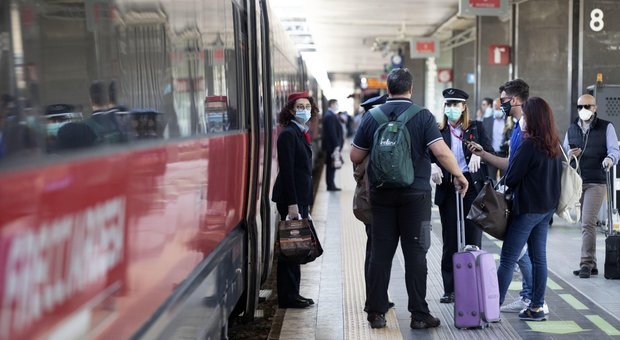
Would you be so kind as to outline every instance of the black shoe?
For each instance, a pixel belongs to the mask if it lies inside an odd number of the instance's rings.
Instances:
[[[298,296],[298,301],[306,302],[310,305],[313,305],[315,303],[312,299],[303,297],[304,296]]]
[[[598,270],[597,268],[593,268],[591,271],[591,275],[598,275]],[[573,273],[575,276],[579,276],[581,271],[582,270],[574,270]]]
[[[331,188],[327,188],[327,191],[339,191],[343,190],[340,188],[335,187]]]
[[[434,317],[430,314],[424,314],[423,316],[421,315],[412,316],[410,327],[413,329],[419,329],[434,328],[439,326],[440,325],[440,321],[438,318]]]
[[[579,277],[582,278],[590,278],[591,274],[591,270],[590,268],[586,266],[582,266],[579,272]]]
[[[454,293],[447,294],[446,292],[440,299],[440,303],[454,303],[455,297]]]
[[[392,302],[388,302],[388,309],[394,308],[395,304]],[[366,304],[364,308],[364,312],[368,312],[368,305]]]
[[[383,328],[386,326],[386,322],[385,315],[381,313],[369,313],[367,319],[370,323],[371,328],[375,329],[378,328]]]
[[[311,305],[308,301],[302,300],[298,300],[287,303],[281,303],[279,304],[279,308],[292,308],[301,309],[309,307]]]

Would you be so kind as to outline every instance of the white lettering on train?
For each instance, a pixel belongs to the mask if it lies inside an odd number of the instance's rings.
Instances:
[[[106,280],[108,271],[120,263],[123,257],[125,213],[125,198],[117,197],[80,211],[57,218],[45,223],[39,227],[20,232],[8,240],[8,253],[3,268],[4,288],[2,294],[2,306],[0,306],[0,337],[6,337],[15,332],[20,333],[32,326],[43,317],[44,313],[52,312],[86,289],[92,284]]]

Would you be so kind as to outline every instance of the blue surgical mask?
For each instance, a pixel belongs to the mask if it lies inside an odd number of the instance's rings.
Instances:
[[[494,118],[498,119],[503,117],[504,115],[503,111],[501,110],[494,110],[493,113]]]
[[[462,113],[462,109],[458,107],[447,107],[447,105],[444,109],[444,112],[450,122],[457,122],[460,118]]]
[[[295,120],[301,124],[305,124],[310,118],[311,114],[310,111],[306,110],[298,110],[296,111]]]

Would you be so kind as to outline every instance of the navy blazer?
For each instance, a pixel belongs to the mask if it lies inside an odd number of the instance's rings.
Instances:
[[[469,128],[463,133],[464,141],[473,141],[481,145],[486,152],[493,152],[492,146],[490,140],[485,132],[482,122],[476,121],[470,121]],[[437,160],[433,155],[430,159],[441,168],[443,175],[442,184],[436,187],[435,198],[435,205],[442,205],[445,199],[450,199],[453,203],[454,193],[454,189],[451,184],[452,176]],[[478,193],[480,191],[487,177],[486,164],[481,163],[481,167],[478,172],[471,174],[473,182],[468,185],[475,187]],[[447,125],[443,130],[440,130],[445,143],[450,147],[452,142],[452,133]],[[467,147],[464,142],[461,142],[466,163],[469,164],[472,154]]]
[[[337,146],[342,148],[344,141],[343,134],[343,130],[338,117],[335,114],[328,110],[326,114],[323,116],[322,123],[322,150],[327,153],[327,160],[331,161],[331,154]]]
[[[301,129],[295,123],[291,122],[280,132],[277,141],[277,150],[279,171],[274,184],[272,200],[278,204],[283,205],[289,205],[296,204],[302,206],[306,206],[312,204],[312,153],[311,146],[307,141]]]

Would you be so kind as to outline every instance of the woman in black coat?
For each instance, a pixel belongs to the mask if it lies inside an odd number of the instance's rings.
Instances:
[[[306,124],[310,118],[318,113],[318,109],[312,98],[306,91],[289,95],[287,104],[279,114],[279,123],[283,128],[278,136],[277,145],[277,151],[279,171],[274,185],[272,199],[276,204],[281,220],[290,219],[308,218],[309,206],[312,202],[312,158],[311,139],[308,132],[309,128]],[[305,308],[315,303],[312,299],[304,298],[299,294],[300,280],[300,264],[278,259],[277,276],[278,302],[280,308]]]
[[[443,91],[444,101],[444,117],[440,124],[440,130],[446,144],[450,146],[459,165],[469,183],[469,188],[463,199],[463,205],[464,215],[467,216],[473,202],[487,177],[486,165],[481,163],[480,157],[471,153],[467,147],[468,142],[475,142],[479,144],[487,151],[492,152],[492,145],[484,130],[482,122],[469,120],[469,112],[466,102],[468,94],[460,89],[450,88]],[[455,197],[456,190],[450,178],[450,174],[436,162],[432,164],[431,177],[436,184],[435,203],[439,208],[442,227],[443,250],[441,266],[444,290],[444,294],[440,299],[441,303],[454,303],[454,285],[452,255],[459,250],[458,245],[456,225],[457,216]],[[465,219],[465,240],[467,245],[481,246],[482,231],[471,221]]]

